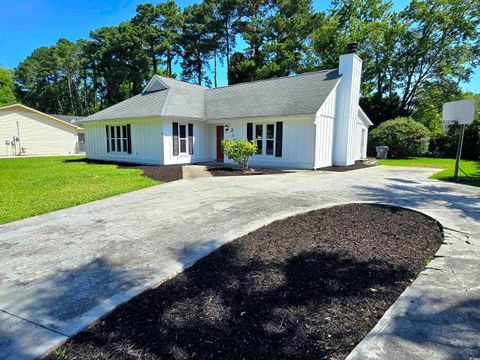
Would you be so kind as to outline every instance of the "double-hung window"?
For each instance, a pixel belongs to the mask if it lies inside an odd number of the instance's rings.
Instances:
[[[106,125],[106,138],[107,152],[122,153],[126,153],[131,154],[131,128],[129,123],[125,125]]]
[[[254,130],[253,143],[257,146],[257,150],[256,155],[274,155],[275,143],[275,124],[254,124]]]
[[[186,125],[182,124],[180,124],[179,127],[179,140],[180,150],[180,154],[186,154],[187,152],[187,136]]]
[[[174,156],[183,155],[192,155],[194,149],[193,124],[181,124],[174,122],[172,125],[172,135],[173,154]]]
[[[263,153],[263,133],[264,135],[263,128],[263,124],[255,124],[255,128],[254,143],[257,147],[256,155],[262,155]]]
[[[247,123],[247,139],[257,146],[256,155],[282,157],[283,137],[283,122],[277,122],[273,123]]]

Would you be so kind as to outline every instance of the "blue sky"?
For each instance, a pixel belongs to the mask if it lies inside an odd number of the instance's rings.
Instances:
[[[116,25],[123,21],[130,19],[135,14],[136,4],[150,2],[146,0],[101,0],[79,1],[57,0],[0,0],[0,65],[9,68],[14,68],[37,47],[53,45],[60,38],[66,38],[72,41],[82,38],[88,38],[89,31],[103,26]],[[464,84],[463,89],[480,93],[480,68],[476,68],[476,73],[469,84]],[[315,10],[326,10],[330,1],[324,0],[314,0]],[[408,0],[394,0],[394,6],[400,10],[408,4]],[[221,68],[219,72],[219,85],[226,85],[225,69]],[[186,0],[177,0],[177,4],[182,7],[200,1]],[[150,1],[156,3],[160,1]],[[178,65],[176,71],[179,72]]]

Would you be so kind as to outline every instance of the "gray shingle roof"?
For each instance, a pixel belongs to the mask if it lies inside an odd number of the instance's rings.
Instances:
[[[312,114],[316,113],[339,80],[338,70],[329,70],[302,74],[296,76],[277,78],[233,85],[209,90],[206,94],[206,119],[220,119],[267,116],[290,115]]]
[[[82,116],[67,115],[59,114],[48,114],[60,120],[73,124],[77,124],[77,122],[81,122],[82,118],[83,119],[85,118]]]
[[[85,118],[82,122],[116,119],[149,117],[156,116],[170,116],[194,118],[199,120],[208,119],[223,119],[247,117],[290,115],[313,114],[317,111],[339,81],[340,77],[336,69],[308,73],[292,76],[257,81],[212,89],[156,75],[149,83],[143,93],[135,96]]]

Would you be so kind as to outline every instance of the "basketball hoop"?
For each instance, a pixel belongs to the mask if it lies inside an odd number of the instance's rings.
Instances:
[[[460,129],[457,147],[456,161],[454,175],[454,181],[458,183],[458,172],[463,144],[465,125],[470,124],[473,122],[475,115],[475,108],[476,104],[475,99],[470,99],[468,100],[464,100],[446,103],[443,105],[442,118],[442,123],[444,127],[450,127],[456,124],[460,125]]]

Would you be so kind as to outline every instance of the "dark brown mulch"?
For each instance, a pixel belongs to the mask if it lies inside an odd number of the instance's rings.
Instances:
[[[360,169],[371,167],[376,165],[368,164],[367,164],[362,161],[356,161],[354,165],[344,166],[334,166],[326,167],[318,169],[319,170],[324,171],[343,172]]]
[[[227,244],[195,263],[192,267],[156,288],[148,291],[120,307],[93,326],[70,339],[58,354],[66,353],[66,359],[186,359],[190,358],[213,359],[343,359],[372,328],[383,314],[424,267],[426,260],[432,258],[443,240],[442,230],[437,222],[421,214],[409,210],[364,204],[353,204],[314,211],[273,223]],[[57,359],[53,354],[47,359]]]
[[[237,176],[254,175],[258,175],[277,174],[288,173],[289,171],[271,168],[260,168],[250,169],[245,173],[239,169],[226,166],[225,167],[213,166],[207,166],[207,170],[214,176]]]
[[[170,182],[179,180],[183,179],[183,174],[182,165],[145,165],[135,164],[123,162],[117,162],[97,160],[94,160],[83,158],[79,159],[68,159],[64,162],[84,162],[90,164],[101,164],[116,165],[120,168],[132,168],[144,170],[142,176],[146,176],[155,180],[160,180],[166,182]]]
[[[159,166],[149,165],[133,165],[125,166],[123,165],[118,167],[123,167],[134,168],[143,170],[143,175],[156,180],[161,180],[165,182],[170,182],[179,180],[183,179],[183,165],[163,165]]]

